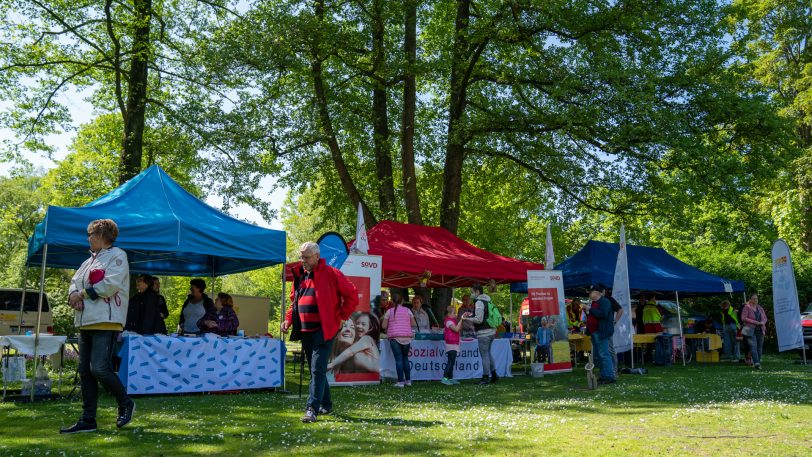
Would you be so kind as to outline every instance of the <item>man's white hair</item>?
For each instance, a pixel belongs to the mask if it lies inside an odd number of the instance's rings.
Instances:
[[[312,241],[310,242],[306,242],[301,245],[300,249],[300,253],[310,254],[314,254],[319,255],[320,253],[320,248],[318,244]]]

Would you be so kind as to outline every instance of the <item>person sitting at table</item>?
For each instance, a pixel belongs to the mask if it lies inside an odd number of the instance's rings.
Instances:
[[[416,325],[413,328],[414,333],[428,333],[431,328],[431,322],[433,321],[435,325],[439,327],[439,324],[433,314],[433,313],[429,307],[423,305],[423,298],[419,295],[415,295],[412,300],[412,313],[414,316]]]
[[[165,321],[169,314],[166,300],[164,296],[160,294],[160,278],[153,276],[152,288],[158,296],[160,316],[161,320],[161,330],[157,333],[166,334],[167,332]]]
[[[234,304],[232,298],[229,294],[220,292],[217,296],[212,309],[205,314],[202,318],[198,320],[197,325],[203,333],[214,333],[224,337],[237,335],[237,331],[239,327],[239,320],[237,315],[233,308]]]
[[[178,327],[178,333],[193,334],[200,334],[201,330],[197,324],[201,318],[214,309],[214,304],[210,297],[204,293],[206,286],[205,280],[198,278],[190,280],[190,292],[181,309]]]
[[[150,335],[162,332],[164,328],[160,313],[160,301],[152,286],[153,281],[153,277],[146,274],[142,274],[137,277],[135,284],[137,291],[136,295],[130,300],[127,315],[127,319],[124,330],[137,333],[143,335]]]

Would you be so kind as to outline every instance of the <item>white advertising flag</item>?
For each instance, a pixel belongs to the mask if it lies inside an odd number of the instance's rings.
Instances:
[[[356,228],[356,237],[351,249],[353,253],[368,255],[369,247],[363,212],[362,204],[359,201]]]
[[[547,228],[546,241],[545,264],[545,269],[550,270],[554,269],[555,258],[554,253],[551,232],[551,228],[549,222]]]
[[[772,279],[774,316],[779,352],[803,348],[803,337],[800,310],[795,276],[789,247],[784,240],[778,239],[772,246]]]
[[[623,310],[623,314],[615,327],[613,342],[616,353],[626,352],[632,350],[632,342],[633,338],[628,264],[625,231],[625,226],[621,225],[619,249],[616,264],[614,279],[612,289],[612,296],[621,306]]]

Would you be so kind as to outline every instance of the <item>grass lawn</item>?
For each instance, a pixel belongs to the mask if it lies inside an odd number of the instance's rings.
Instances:
[[[101,398],[98,433],[60,436],[57,428],[70,424],[80,415],[81,403],[64,401],[34,404],[0,404],[0,456],[100,456],[269,455],[506,455],[579,455],[812,456],[812,368],[793,364],[789,357],[767,356],[762,372],[732,364],[651,367],[648,376],[622,375],[618,384],[587,391],[584,370],[537,379],[524,376],[501,380],[497,385],[479,387],[467,382],[455,387],[422,382],[401,391],[389,385],[333,389],[335,414],[310,425],[300,423],[305,399],[274,393],[248,393],[236,395],[165,396],[137,398],[137,413],[133,423],[121,431],[114,428],[115,403],[109,395]],[[298,377],[288,373],[288,388],[296,394]]]

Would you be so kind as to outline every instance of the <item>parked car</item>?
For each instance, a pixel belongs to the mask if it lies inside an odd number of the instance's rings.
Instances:
[[[812,349],[812,302],[807,307],[801,314],[801,319],[804,342],[804,346],[808,350]]]
[[[20,326],[20,305],[22,297],[22,289],[0,289],[0,335],[16,335]],[[26,290],[25,304],[23,308],[22,335],[27,331],[34,331],[37,320],[38,301],[39,297],[39,291],[35,290]],[[40,328],[41,333],[49,333],[53,331],[53,323],[47,294],[43,296],[42,312],[42,316]]]

